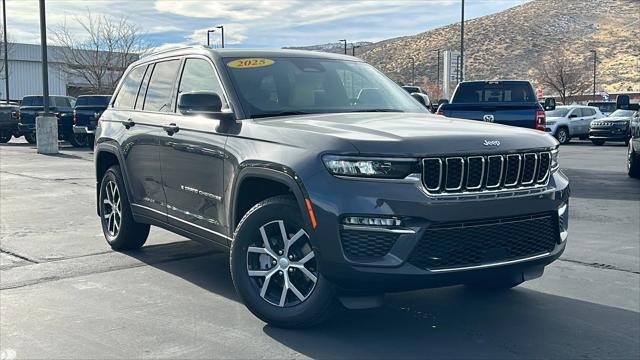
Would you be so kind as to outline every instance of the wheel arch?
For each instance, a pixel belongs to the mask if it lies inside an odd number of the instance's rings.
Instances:
[[[304,224],[309,230],[314,228],[307,207],[307,201],[309,197],[300,179],[290,168],[281,165],[275,166],[272,164],[268,166],[260,164],[243,165],[235,180],[233,188],[231,192],[229,212],[229,221],[230,233],[234,233],[238,224],[247,211],[256,204],[265,199],[274,196],[285,194],[288,192],[293,196],[301,212]],[[255,184],[267,185],[266,189],[262,188],[260,192],[246,196],[242,191],[247,187]]]
[[[97,143],[94,150],[94,158],[96,181],[96,209],[99,216],[100,214],[100,206],[99,202],[100,190],[100,185],[105,172],[112,166],[117,165],[120,167],[121,172],[126,189],[127,194],[131,194],[131,189],[126,169],[124,159],[120,150],[119,146],[110,142]]]

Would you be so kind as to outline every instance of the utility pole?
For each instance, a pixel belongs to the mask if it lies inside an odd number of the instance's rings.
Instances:
[[[49,103],[48,65],[47,52],[47,46],[45,6],[45,0],[39,0],[40,23],[41,43],[42,64],[43,98],[44,112],[37,116],[36,121],[36,130],[37,152],[41,154],[51,154],[58,153],[58,124],[57,117],[50,114]]]
[[[597,54],[596,50],[590,50],[591,53],[593,53],[593,100],[596,100],[596,83],[597,63]]]
[[[347,55],[347,40],[345,39],[341,39],[343,40],[339,40],[339,42],[343,42],[344,44],[344,54]]]
[[[459,75],[459,82],[463,81],[464,79],[464,72],[463,74],[464,68],[464,20],[465,22],[464,13],[464,6],[465,2],[466,1],[462,0],[461,13],[461,30],[460,37],[461,41],[460,48],[460,63],[459,68],[460,66]]]
[[[5,87],[6,99],[7,105],[10,101],[9,86],[9,79],[8,56],[7,28],[6,7],[6,0],[2,0],[3,14],[3,29],[4,45],[3,43],[4,51],[4,58],[5,80]]]
[[[411,57],[412,65],[412,85],[415,85],[415,58],[413,57]]]

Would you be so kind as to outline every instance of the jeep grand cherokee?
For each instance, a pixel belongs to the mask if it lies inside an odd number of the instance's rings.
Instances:
[[[349,56],[298,51],[255,51],[190,47],[153,54],[130,65],[96,130],[97,209],[107,242],[115,250],[134,249],[143,245],[153,224],[193,239],[229,248],[231,275],[240,298],[255,315],[267,322],[282,327],[308,327],[329,317],[340,306],[361,307],[385,292],[461,284],[490,289],[509,288],[541,275],[545,266],[560,256],[567,242],[569,185],[566,177],[557,169],[558,142],[546,133],[533,130],[433,116],[404,90],[367,63]]]

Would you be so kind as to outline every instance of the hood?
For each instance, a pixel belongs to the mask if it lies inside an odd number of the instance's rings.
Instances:
[[[281,130],[285,128],[319,136],[331,136],[349,141],[360,153],[369,154],[407,156],[421,156],[433,154],[498,153],[520,150],[555,147],[558,143],[553,137],[540,131],[503,125],[486,123],[481,121],[465,120],[420,113],[343,113],[339,114],[322,114],[273,118],[257,120],[258,124]],[[490,142],[495,145],[485,145],[485,141]],[[304,140],[307,136],[300,136],[299,139]]]

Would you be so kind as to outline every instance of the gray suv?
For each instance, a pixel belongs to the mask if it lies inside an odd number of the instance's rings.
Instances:
[[[558,143],[552,136],[533,130],[432,116],[419,102],[373,67],[354,57],[303,51],[256,51],[189,47],[152,54],[130,65],[97,125],[95,158],[97,209],[108,244],[115,250],[136,249],[144,244],[152,224],[199,241],[230,249],[230,272],[239,297],[256,316],[278,327],[307,327],[321,322],[341,307],[360,308],[375,305],[385,292],[463,284],[482,289],[506,289],[542,275],[544,267],[559,257],[565,248],[568,228],[569,182],[558,168]]]

